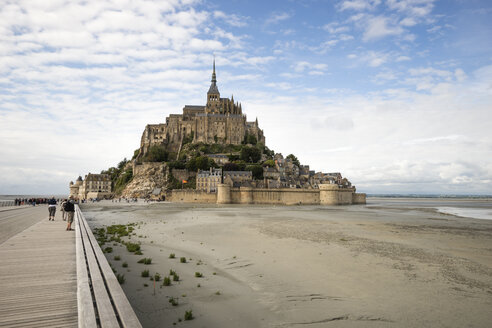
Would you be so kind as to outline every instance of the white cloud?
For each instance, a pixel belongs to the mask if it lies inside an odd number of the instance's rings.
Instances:
[[[378,6],[381,2],[380,0],[346,0],[339,3],[338,7],[340,11],[349,10],[354,10],[358,11],[367,10],[371,10]]]
[[[367,27],[364,32],[363,37],[363,41],[369,41],[376,40],[392,35],[398,35],[402,34],[404,30],[400,26],[393,23],[388,17],[382,16],[375,16],[377,17],[372,17],[368,19],[366,23]]]
[[[225,23],[232,26],[237,27],[244,27],[248,25],[248,22],[249,18],[233,14],[227,14],[222,11],[214,11],[213,14],[214,18],[219,19],[220,19]]]
[[[284,12],[280,13],[273,13],[265,22],[266,25],[276,24],[280,22],[288,19],[291,18],[291,14]]]

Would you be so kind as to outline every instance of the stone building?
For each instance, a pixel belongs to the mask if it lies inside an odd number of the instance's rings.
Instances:
[[[97,198],[99,199],[111,196],[111,177],[107,174],[92,174],[90,173],[85,176],[84,180],[80,175],[74,184],[72,181],[69,186],[70,190],[70,197],[72,197],[80,200],[93,199]]]
[[[250,171],[224,171],[224,183],[230,185],[228,186],[232,187],[251,186],[253,181],[252,172]]]
[[[150,124],[146,126],[141,138],[141,142],[139,158],[145,156],[151,146],[156,145],[161,145],[171,152],[178,152],[183,140],[187,139],[194,143],[209,143],[232,144],[237,145],[242,143],[247,135],[252,135],[260,142],[265,143],[265,138],[263,132],[259,127],[257,118],[254,122],[247,122],[246,115],[243,114],[241,103],[236,102],[233,96],[230,98],[222,98],[218,89],[215,70],[215,61],[214,59],[211,84],[207,93],[206,100],[206,105],[185,105],[182,114],[171,114],[166,119],[166,123],[156,124]]]
[[[209,168],[211,170],[199,170],[196,177],[196,190],[199,190],[209,192],[216,192],[218,184],[222,183],[221,182],[222,176],[222,169]]]

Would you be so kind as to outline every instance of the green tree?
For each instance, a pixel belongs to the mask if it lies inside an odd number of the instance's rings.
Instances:
[[[223,171],[239,171],[239,166],[235,163],[227,163],[223,165]]]
[[[144,160],[148,162],[163,162],[168,160],[169,153],[164,149],[164,147],[157,145],[155,145],[150,147],[148,152],[145,156]]]
[[[292,160],[292,161],[296,166],[300,167],[300,163],[298,159],[295,155],[291,154],[290,154],[285,158],[288,159]]]
[[[244,146],[241,151],[240,159],[248,163],[254,163],[258,162],[261,158],[261,152],[258,148],[254,147]]]
[[[275,165],[275,164],[274,160],[266,160],[263,164],[263,166],[274,167]]]
[[[247,171],[251,171],[252,173],[253,178],[259,180],[263,179],[263,167],[260,165],[247,165],[245,169]]]

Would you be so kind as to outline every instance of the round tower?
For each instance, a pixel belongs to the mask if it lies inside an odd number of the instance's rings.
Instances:
[[[337,184],[321,184],[319,185],[320,193],[320,204],[323,205],[338,205],[339,203],[338,198],[339,188]]]
[[[218,184],[217,188],[217,204],[230,204],[231,202],[231,187],[227,184]]]

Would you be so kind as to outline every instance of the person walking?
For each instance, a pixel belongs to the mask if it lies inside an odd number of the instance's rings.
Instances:
[[[67,199],[64,199],[61,203],[61,207],[62,217],[63,221],[66,221],[66,214],[65,207],[67,203]]]
[[[75,208],[74,205],[73,199],[69,199],[66,204],[65,206],[65,210],[67,215],[67,226],[66,230],[68,231],[73,230],[71,227],[74,217]]]
[[[49,198],[48,204],[49,216],[49,220],[55,221],[53,220],[55,219],[56,207],[57,203],[54,197],[53,196],[50,200]]]

